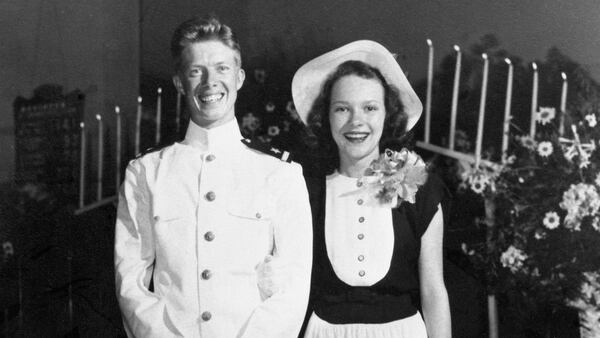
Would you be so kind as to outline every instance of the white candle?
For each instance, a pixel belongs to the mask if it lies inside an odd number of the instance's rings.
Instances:
[[[561,113],[559,128],[559,134],[561,137],[564,133],[564,126],[566,114],[566,110],[567,90],[568,86],[566,73],[562,72],[561,75],[563,80],[561,96],[560,109],[560,115]]]
[[[180,128],[180,123],[181,105],[181,93],[179,92],[177,92],[176,111],[176,135],[179,136]]]
[[[115,106],[116,122],[116,155],[115,159],[116,161],[115,166],[116,174],[116,182],[115,180],[116,188],[116,193],[118,194],[120,182],[121,180],[120,176],[121,166],[121,146],[122,148],[121,141],[121,119],[120,110],[119,106]]]
[[[513,66],[510,59],[506,58],[505,61],[508,65],[508,74],[506,94],[505,104],[504,119],[503,125],[502,146],[502,158],[504,159],[508,149],[509,131],[511,116],[510,117],[511,109],[512,94],[513,76]]]
[[[476,158],[476,167],[478,167],[481,159],[482,143],[484,123],[485,113],[485,108],[487,89],[488,76],[489,62],[487,54],[483,53],[482,57],[484,61],[483,71],[483,75],[480,100],[479,115],[477,131],[476,146],[475,154]]]
[[[80,153],[80,171],[79,176],[80,174],[79,181],[79,208],[83,208],[85,201],[85,172],[86,150],[86,140],[85,125],[83,121],[80,124],[81,133],[80,131],[80,146],[81,144]]]
[[[532,64],[533,72],[533,85],[532,94],[531,109],[531,113],[530,134],[531,138],[535,138],[536,124],[537,101],[538,99],[538,72],[537,65],[534,61]]]
[[[135,147],[134,151],[136,156],[139,154],[140,150],[140,130],[141,126],[142,110],[142,97],[138,95],[137,102],[136,122],[135,125]]]
[[[427,43],[429,48],[428,57],[427,87],[426,106],[425,126],[424,139],[425,143],[430,143],[430,132],[431,110],[432,92],[433,70],[433,63],[434,51],[431,39],[427,39]]]
[[[98,159],[97,182],[97,199],[99,202],[102,198],[102,192],[103,170],[103,124],[101,116],[97,113],[96,118],[98,122]]]
[[[457,108],[459,85],[460,80],[461,62],[461,52],[459,46],[455,45],[454,44],[454,48],[457,53],[455,71],[454,82],[452,96],[451,116],[450,125],[449,150],[454,150],[455,136],[456,122]]]
[[[156,118],[156,126],[155,143],[157,146],[160,142],[161,136],[161,111],[162,113],[161,104],[161,97],[162,89],[159,87],[157,91],[157,97]]]

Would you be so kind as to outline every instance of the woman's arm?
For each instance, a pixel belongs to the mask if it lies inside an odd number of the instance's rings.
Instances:
[[[451,323],[448,296],[444,282],[443,271],[443,217],[441,205],[438,205],[438,210],[431,221],[426,231],[421,238],[421,247],[419,261],[420,290],[422,307],[423,314],[429,338],[444,338],[451,337]]]

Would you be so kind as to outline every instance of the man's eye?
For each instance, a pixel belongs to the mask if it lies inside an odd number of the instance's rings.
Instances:
[[[229,66],[225,65],[221,65],[217,67],[218,71],[223,72],[227,71],[231,68]]]
[[[192,69],[192,71],[191,69],[189,73],[190,75],[191,76],[197,76],[201,74],[201,71],[198,69]]]

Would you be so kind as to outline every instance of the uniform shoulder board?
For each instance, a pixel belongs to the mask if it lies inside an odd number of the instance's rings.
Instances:
[[[292,157],[290,153],[272,146],[271,144],[258,140],[243,139],[240,141],[250,148],[272,156],[277,158],[285,162],[292,163]]]
[[[150,153],[156,152],[161,150],[175,143],[173,142],[169,142],[171,143],[163,144],[147,148],[146,150],[140,151],[140,153],[135,156],[135,159],[138,159]]]

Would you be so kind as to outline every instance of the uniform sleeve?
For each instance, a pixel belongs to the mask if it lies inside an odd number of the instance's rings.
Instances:
[[[416,234],[419,239],[426,231],[433,217],[438,209],[438,205],[442,204],[444,218],[448,217],[450,204],[450,194],[445,184],[438,176],[433,173],[429,173],[427,181],[417,192],[415,204],[417,215]]]
[[[278,200],[274,218],[274,239],[275,243],[274,256],[283,263],[283,267],[276,271],[284,276],[279,276],[283,284],[274,294],[255,309],[242,333],[241,337],[296,337],[302,325],[304,318],[309,296],[312,259],[312,220],[307,190],[300,165],[293,163],[284,175],[279,176],[275,182]]]
[[[125,180],[120,189],[115,232],[115,267],[117,296],[122,314],[126,332],[129,337],[147,337],[172,336],[163,323],[164,304],[155,294],[149,291],[148,287],[150,282],[155,255],[154,243],[151,230],[149,201],[147,187],[142,167],[138,161],[132,161],[126,169]]]

